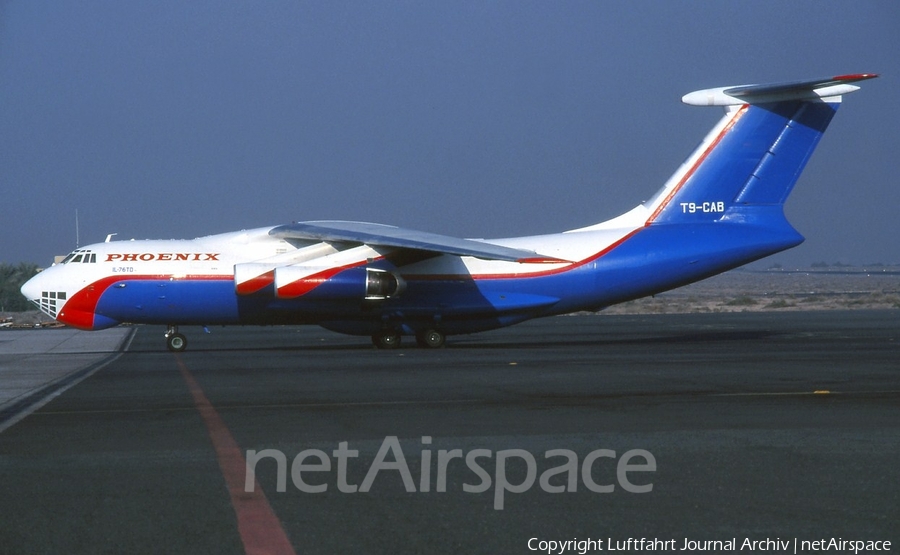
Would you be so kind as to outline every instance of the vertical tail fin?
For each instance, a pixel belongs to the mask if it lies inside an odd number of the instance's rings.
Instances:
[[[841,96],[860,88],[849,83],[876,77],[872,74],[857,74],[817,80],[774,85],[753,85],[702,90],[684,96],[683,102],[694,105],[726,105],[726,114],[707,136],[698,148],[655,196],[644,205],[650,215],[645,224],[697,223],[738,218],[752,207],[777,207],[778,216],[782,214],[780,210],[840,104]]]
[[[604,298],[597,305],[608,305],[671,289],[729,270],[800,244],[804,238],[786,221],[783,204],[841,102],[841,96],[859,88],[850,83],[876,77],[869,73],[778,85],[754,85],[704,90],[684,96],[687,104],[726,106],[726,114],[653,198],[617,218],[575,231],[608,231],[616,240],[597,260]]]

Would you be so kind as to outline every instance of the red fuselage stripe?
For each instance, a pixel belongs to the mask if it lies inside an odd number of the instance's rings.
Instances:
[[[94,314],[100,298],[109,287],[116,283],[123,281],[148,280],[169,281],[231,281],[234,277],[227,275],[188,275],[176,278],[170,275],[160,274],[137,275],[129,274],[107,276],[88,285],[72,295],[59,312],[56,319],[65,324],[80,329],[94,329]]]

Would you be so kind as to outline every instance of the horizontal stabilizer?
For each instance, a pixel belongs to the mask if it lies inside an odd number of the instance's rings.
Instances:
[[[877,77],[877,74],[861,73],[813,80],[773,84],[760,84],[722,87],[695,91],[683,96],[682,101],[687,104],[698,106],[721,106],[768,103],[795,100],[814,100],[822,98],[834,98],[860,89],[852,83]]]

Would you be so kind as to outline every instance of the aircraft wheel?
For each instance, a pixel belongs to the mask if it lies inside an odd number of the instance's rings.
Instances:
[[[417,342],[419,346],[434,349],[443,347],[446,339],[444,334],[434,329],[431,329],[421,332],[416,336]]]
[[[401,336],[399,333],[391,331],[387,331],[372,335],[372,341],[375,346],[380,349],[395,349],[399,347],[401,342]]]
[[[187,345],[187,341],[185,336],[179,333],[173,333],[166,337],[167,348],[173,352],[181,352],[185,350]]]

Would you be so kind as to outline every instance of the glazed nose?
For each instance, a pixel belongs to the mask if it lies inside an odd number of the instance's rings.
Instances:
[[[33,277],[20,288],[21,293],[44,313],[55,319],[62,309],[68,296],[65,290],[61,290],[61,276],[57,268],[49,268]]]

